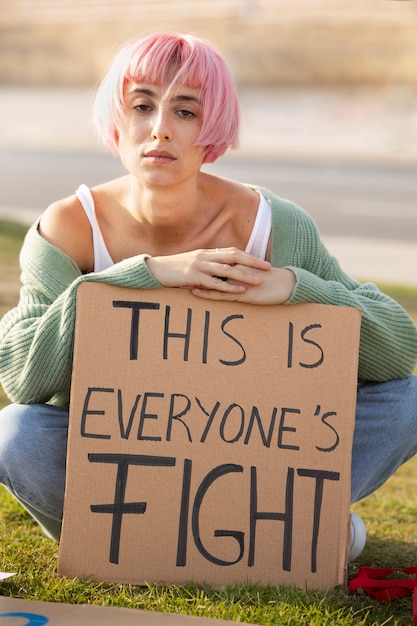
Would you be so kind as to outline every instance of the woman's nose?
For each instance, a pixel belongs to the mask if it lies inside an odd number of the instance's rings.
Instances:
[[[153,139],[164,140],[169,141],[172,137],[170,127],[168,121],[167,116],[164,112],[160,111],[155,116],[152,121],[152,126],[151,133]]]

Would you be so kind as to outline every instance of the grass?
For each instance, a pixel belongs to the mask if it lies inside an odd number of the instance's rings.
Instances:
[[[153,611],[177,613],[263,625],[292,626],[404,626],[412,623],[410,598],[382,604],[365,595],[351,595],[342,588],[330,593],[287,587],[267,587],[245,586],[223,587],[216,590],[191,583],[185,586],[136,586],[100,583],[61,578],[57,573],[58,546],[45,537],[30,517],[15,501],[4,488],[0,487],[0,523],[2,538],[0,560],[0,570],[17,572],[16,576],[0,582],[0,595],[36,600],[118,606]],[[415,496],[417,489],[417,457],[404,466],[376,493],[356,504],[353,509],[366,520],[368,536],[367,545],[359,560],[349,567],[349,577],[354,577],[360,564],[375,567],[403,567],[417,564],[417,544]],[[26,228],[11,222],[0,221],[0,316],[18,300],[18,253]],[[384,290],[400,302],[417,322],[417,290],[390,285],[380,285]],[[0,408],[8,402],[0,387]]]

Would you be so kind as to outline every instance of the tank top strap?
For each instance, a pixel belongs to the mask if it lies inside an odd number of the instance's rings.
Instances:
[[[272,219],[270,202],[260,193],[260,200],[256,217],[250,238],[246,247],[245,251],[264,260],[266,257],[267,248],[271,232]]]
[[[76,194],[83,208],[91,226],[93,239],[94,257],[94,272],[99,272],[115,264],[108,251],[98,223],[96,217],[94,200],[90,190],[87,185],[83,184],[77,189]]]

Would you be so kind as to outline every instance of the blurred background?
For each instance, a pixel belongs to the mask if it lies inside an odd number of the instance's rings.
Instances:
[[[89,125],[92,92],[115,52],[128,38],[158,30],[191,32],[210,41],[225,58],[234,75],[242,102],[243,122],[240,152],[230,153],[210,168],[217,173],[265,186],[303,206],[315,218],[331,251],[338,255],[347,270],[360,278],[417,283],[417,1],[409,0],[119,0],[0,0],[0,165],[2,173],[0,211],[31,222],[51,201],[72,193],[81,182],[93,185],[123,172],[117,160],[103,153]]]
[[[8,84],[33,85],[91,86],[101,74],[115,49],[129,37],[159,29],[192,32],[209,39],[228,61],[239,85],[290,85],[363,86],[406,85],[417,88],[417,9],[414,0],[110,0],[1,0],[1,81]]]

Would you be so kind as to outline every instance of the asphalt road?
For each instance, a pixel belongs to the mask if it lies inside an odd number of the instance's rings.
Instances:
[[[267,187],[278,195],[288,198],[306,209],[316,221],[323,236],[351,237],[417,243],[417,176],[414,168],[386,166],[355,166],[332,164],[285,163],[271,158],[237,159],[227,157],[205,168],[220,175]],[[91,186],[123,174],[124,170],[118,160],[105,154],[87,153],[4,150],[0,152],[1,183],[0,188],[0,211],[9,215],[22,216],[31,223],[52,201],[72,194],[81,182]]]

